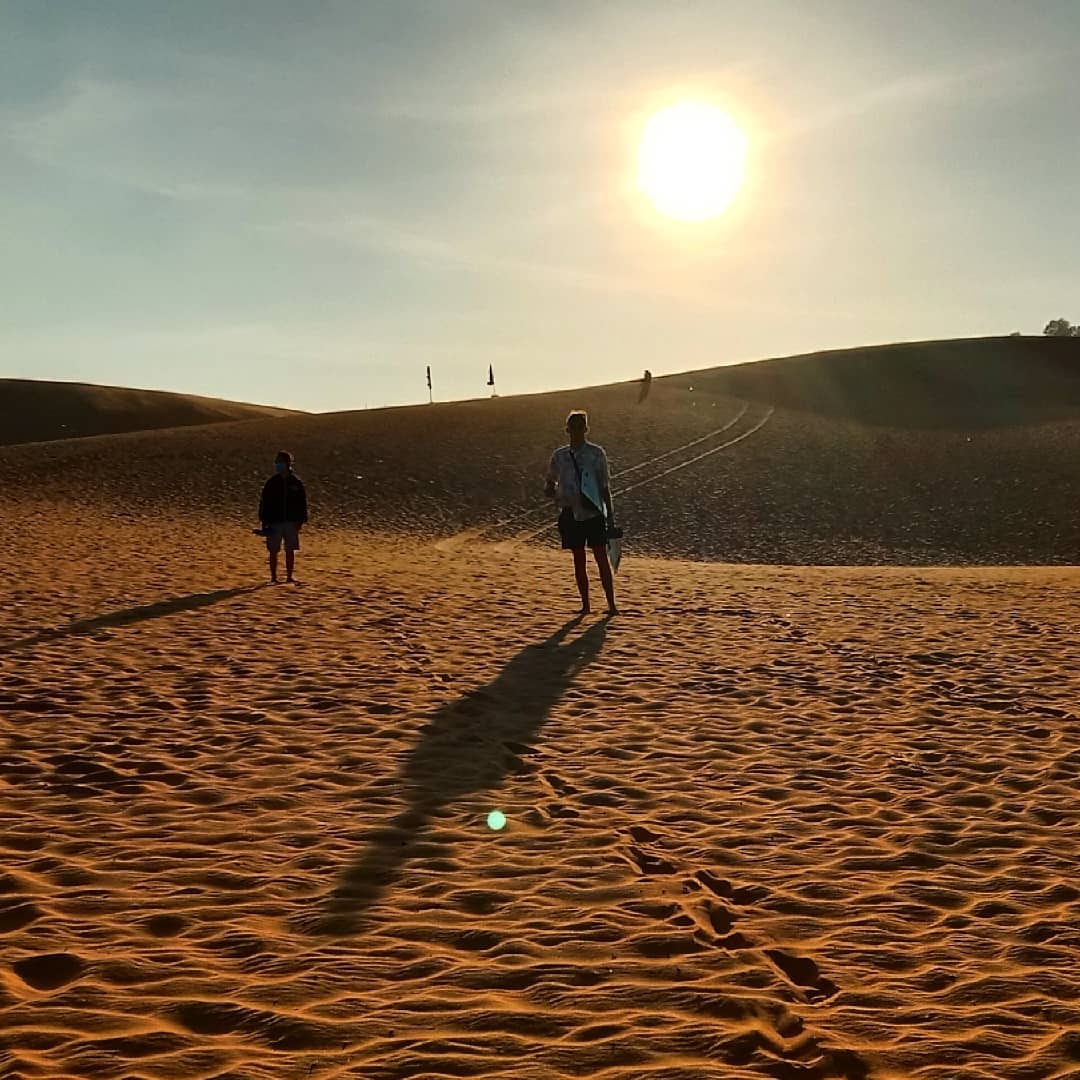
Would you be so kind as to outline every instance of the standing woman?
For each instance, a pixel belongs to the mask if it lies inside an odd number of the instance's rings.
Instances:
[[[566,429],[571,443],[556,450],[551,458],[546,479],[545,494],[554,499],[561,510],[558,525],[563,549],[572,551],[577,585],[581,598],[583,615],[590,612],[586,546],[592,549],[607,599],[609,614],[617,614],[612,571],[607,552],[607,532],[615,525],[606,454],[602,447],[587,441],[588,419],[586,411],[576,410],[567,416]]]

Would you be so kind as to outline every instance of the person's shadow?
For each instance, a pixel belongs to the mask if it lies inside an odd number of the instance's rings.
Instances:
[[[69,637],[94,633],[103,630],[127,626],[149,620],[194,610],[211,605],[258,590],[264,586],[250,585],[176,597],[74,621],[65,626],[45,629],[33,634],[0,646],[1,652],[12,652]]]
[[[507,775],[521,767],[520,753],[527,753],[554,705],[571,685],[577,673],[599,653],[606,635],[607,619],[601,620],[575,639],[565,640],[580,620],[578,616],[542,642],[528,646],[515,656],[490,683],[442,706],[421,732],[420,740],[401,767],[400,777],[407,806],[371,839],[366,850],[343,873],[318,914],[301,919],[301,930],[315,934],[346,935],[361,929],[364,915],[396,880],[414,852],[426,827],[441,808],[472,793],[494,789]]]

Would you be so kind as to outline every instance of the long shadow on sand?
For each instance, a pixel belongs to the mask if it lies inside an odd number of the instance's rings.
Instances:
[[[235,588],[182,596],[75,621],[65,626],[47,629],[0,647],[0,653],[22,649],[76,635],[91,633],[103,629],[128,625],[204,607],[262,588],[262,586],[244,586]]]
[[[420,742],[412,749],[399,774],[408,806],[370,840],[369,846],[344,873],[316,917],[302,917],[300,929],[309,933],[343,935],[361,930],[364,915],[395,881],[411,858],[429,853],[419,850],[423,833],[440,809],[469,794],[494,789],[511,773],[524,769],[519,754],[528,753],[550,712],[583,668],[600,652],[606,634],[607,619],[598,622],[576,638],[565,640],[581,619],[574,618],[542,642],[530,645],[517,654],[491,682],[443,706],[422,730]]]

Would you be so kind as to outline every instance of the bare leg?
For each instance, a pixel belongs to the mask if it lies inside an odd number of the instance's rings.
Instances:
[[[275,584],[278,580],[278,552],[271,552],[269,555],[269,564],[271,580]]]
[[[590,612],[589,595],[589,586],[586,559],[586,551],[584,547],[573,549],[573,555],[576,583],[581,597],[582,605],[581,612],[586,615]]]
[[[608,556],[606,545],[598,545],[593,547],[593,552],[599,569],[601,580],[607,600],[609,614],[617,614],[614,592],[613,575]]]
[[[295,551],[286,551],[286,562],[287,582],[293,582],[294,578],[295,556]]]

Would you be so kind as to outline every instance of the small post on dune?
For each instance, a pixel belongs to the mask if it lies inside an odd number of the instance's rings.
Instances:
[[[429,404],[433,404],[432,380],[431,373],[431,368],[429,364],[426,369],[427,386],[429,393]]]
[[[492,388],[492,397],[496,397],[495,384],[495,378],[493,370],[493,365],[489,363],[489,375],[487,385]]]

